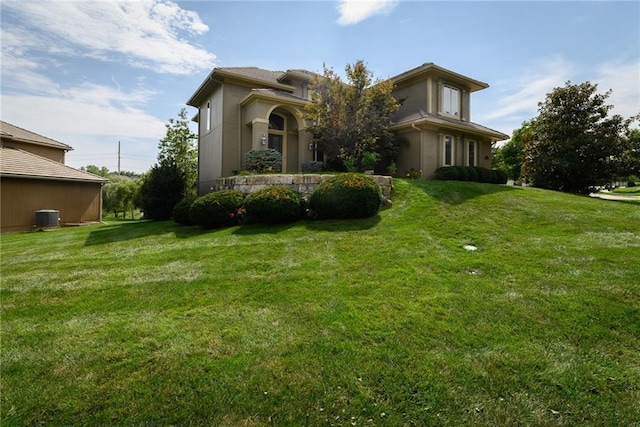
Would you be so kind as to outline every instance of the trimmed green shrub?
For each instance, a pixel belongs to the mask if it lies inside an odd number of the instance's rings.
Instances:
[[[469,176],[468,170],[469,168],[468,167],[460,166],[453,166],[458,172],[460,182],[461,181],[470,181]]]
[[[344,173],[333,177],[319,184],[311,196],[309,202],[309,207],[313,215],[318,219],[328,219],[332,218],[341,219],[369,217],[375,215],[381,207],[382,198],[380,186],[370,177],[355,173]]]
[[[498,184],[506,184],[508,180],[508,177],[506,172],[502,170],[498,169],[495,169],[496,179],[495,183]]]
[[[459,170],[455,167],[451,166],[439,167],[435,172],[435,179],[440,180],[461,180]]]
[[[492,182],[491,171],[488,169],[477,166],[473,168],[477,171],[478,177],[477,183],[478,182],[486,183],[490,183]]]
[[[183,199],[174,206],[173,213],[173,217],[175,222],[179,224],[186,225],[194,225],[189,216],[190,209],[192,204],[197,198],[196,196],[191,196]]]
[[[477,182],[478,180],[478,173],[476,169],[474,167],[470,166],[465,168],[467,172],[468,180],[468,181],[473,182]]]
[[[626,186],[629,188],[630,187],[635,187],[636,185],[637,184],[633,181],[629,181]]]
[[[280,172],[282,168],[282,156],[276,149],[255,149],[245,153],[243,160],[243,165],[244,169],[254,173]]]
[[[250,220],[255,222],[270,223],[284,223],[297,221],[301,216],[301,206],[302,198],[299,193],[285,186],[274,186],[261,189],[248,195],[244,201],[246,212]]]
[[[301,171],[304,173],[313,173],[322,172],[324,169],[324,163],[320,161],[307,161],[302,163],[301,167]]]
[[[224,190],[210,193],[196,199],[192,204],[189,213],[189,217],[193,224],[207,228],[217,228],[236,224],[237,220],[238,212],[241,208],[243,203],[243,194],[235,190]]]

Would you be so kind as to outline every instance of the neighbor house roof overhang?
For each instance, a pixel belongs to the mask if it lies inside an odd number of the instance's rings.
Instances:
[[[11,124],[4,121],[0,121],[0,137],[3,139],[7,139],[19,142],[24,142],[32,144],[56,148],[67,151],[74,150],[71,146],[55,140],[27,130]]]
[[[34,154],[23,150],[4,147],[0,147],[0,176],[3,178],[21,178],[64,181],[103,183],[108,182],[105,178],[75,169],[58,162]]]
[[[410,127],[437,127],[441,129],[448,129],[472,134],[491,139],[493,141],[501,141],[509,139],[509,136],[503,133],[476,123],[450,118],[437,114],[427,113],[422,110],[417,110],[413,112],[396,118],[390,129],[393,130],[399,130]]]
[[[471,93],[482,89],[489,88],[488,84],[471,78],[444,68],[433,63],[425,63],[421,65],[391,78],[395,85],[398,86],[413,79],[413,78],[422,76],[422,75],[431,73],[447,80],[451,82],[467,88]]]

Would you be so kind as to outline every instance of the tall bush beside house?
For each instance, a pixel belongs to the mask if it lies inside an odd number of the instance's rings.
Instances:
[[[309,200],[309,207],[313,215],[318,219],[338,219],[361,218],[375,215],[381,207],[382,197],[380,186],[371,177],[354,173],[345,173],[333,177],[318,185]]]
[[[175,164],[161,164],[153,166],[149,172],[143,176],[143,180],[140,191],[140,206],[144,214],[144,219],[163,220],[167,220],[171,218],[174,206],[184,197],[185,185],[185,179],[183,174],[179,170]]]
[[[209,193],[196,199],[192,204],[189,211],[189,219],[196,225],[206,228],[218,228],[233,225],[237,223],[238,212],[241,208],[243,204],[243,194],[235,190],[224,190],[221,191]]]
[[[285,186],[273,186],[261,189],[248,195],[244,202],[247,215],[251,221],[265,223],[285,223],[297,221],[301,216],[301,208],[302,198],[299,193]]]

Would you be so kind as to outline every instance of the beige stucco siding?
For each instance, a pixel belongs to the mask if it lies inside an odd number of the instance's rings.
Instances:
[[[401,87],[394,90],[393,95],[398,101],[403,103],[398,111],[399,115],[416,111],[421,109],[427,112],[427,80],[420,80],[412,84]]]
[[[242,170],[242,154],[241,145],[237,142],[241,141],[242,134],[246,128],[241,122],[241,110],[240,101],[248,95],[251,91],[250,87],[239,86],[231,84],[225,84],[224,98],[223,103],[224,107],[223,114],[223,129],[222,154],[224,161],[222,167],[222,173],[218,176],[231,176],[235,172]]]
[[[68,223],[95,222],[101,220],[101,183],[94,183],[63,181],[51,181],[35,179],[15,178],[5,178],[1,180],[2,191],[0,196],[1,206],[1,232],[32,230],[35,224],[35,211],[46,209],[58,210],[60,214],[61,224]]]
[[[199,123],[199,146],[198,154],[199,158],[198,167],[199,180],[198,190],[199,194],[203,194],[208,193],[213,186],[217,178],[221,175],[222,167],[222,149],[223,127],[223,87],[219,85],[208,100],[204,102],[201,108]],[[207,103],[210,102],[210,112],[211,116],[210,129],[207,131]]]

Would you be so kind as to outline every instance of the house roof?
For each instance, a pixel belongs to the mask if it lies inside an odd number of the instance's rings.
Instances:
[[[58,162],[37,155],[23,150],[5,147],[0,147],[0,177],[40,179],[68,181],[89,182],[103,183],[109,181],[105,178],[75,169]]]
[[[309,100],[292,94],[288,92],[280,90],[270,89],[253,89],[247,96],[240,101],[240,104],[243,105],[251,99],[258,97],[259,98],[276,99],[284,101],[293,102],[299,104],[308,104]]]
[[[429,62],[399,74],[391,78],[395,85],[398,85],[416,76],[430,72],[434,72],[451,80],[455,83],[461,84],[468,87],[471,92],[487,88],[490,86],[486,83],[482,82],[452,71],[437,65],[431,62]]]
[[[4,121],[0,121],[0,136],[3,138],[35,144],[58,148],[68,151],[73,149],[71,146],[55,140],[27,130]]]
[[[408,113],[395,116],[393,122],[392,129],[397,129],[414,125],[427,124],[436,125],[452,129],[483,135],[491,138],[497,141],[508,140],[509,136],[503,133],[476,123],[452,118],[437,114],[428,113],[421,109]]]

